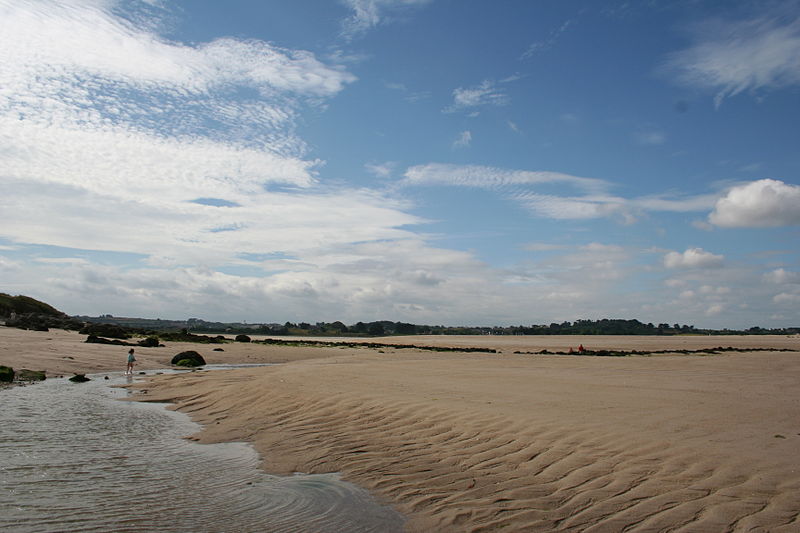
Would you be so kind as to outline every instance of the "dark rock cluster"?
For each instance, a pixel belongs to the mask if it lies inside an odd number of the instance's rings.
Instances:
[[[174,356],[171,361],[172,365],[187,367],[196,367],[205,365],[207,363],[202,356],[198,352],[191,350],[180,353]]]

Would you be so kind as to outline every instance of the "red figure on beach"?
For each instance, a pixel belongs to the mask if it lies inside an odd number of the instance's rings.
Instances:
[[[583,345],[581,343],[578,348],[578,352],[580,353],[584,353],[585,351],[585,349]]]
[[[127,360],[127,366],[125,374],[131,374],[132,376],[133,372],[134,363],[136,360],[134,354],[134,350],[135,349],[131,348],[128,353]]]

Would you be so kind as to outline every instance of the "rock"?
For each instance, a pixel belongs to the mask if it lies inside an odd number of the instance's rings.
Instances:
[[[0,366],[0,382],[4,382],[11,383],[14,379],[15,373],[13,368],[5,366]]]
[[[251,338],[249,336],[242,334],[235,336],[235,341],[238,342],[244,342],[248,343],[251,342]]]
[[[139,346],[139,343],[131,343],[124,341],[116,339],[108,339],[94,335],[89,335],[85,342],[88,343],[106,344],[110,345],[129,346]]]
[[[46,379],[46,371],[37,371],[25,369],[20,369],[17,373],[16,379],[22,381],[42,381]]]
[[[82,334],[100,337],[107,337],[119,339],[126,339],[130,337],[128,331],[123,327],[113,324],[98,324],[89,324],[82,328],[78,333]]]
[[[182,352],[174,356],[171,361],[171,364],[181,366],[189,367],[202,366],[206,364],[206,362],[202,356],[198,352],[191,350]]]
[[[75,383],[82,383],[86,382],[91,381],[90,379],[85,376],[85,374],[76,374],[68,380]]]
[[[224,352],[224,349],[220,348],[214,348],[213,351],[222,352]]]
[[[148,337],[144,339],[143,339],[138,342],[138,345],[142,347],[159,347],[159,341],[158,337]]]

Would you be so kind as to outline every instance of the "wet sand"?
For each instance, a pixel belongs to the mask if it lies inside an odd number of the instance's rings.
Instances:
[[[161,376],[141,385],[143,399],[172,401],[206,427],[193,438],[202,442],[251,441],[262,456],[262,467],[269,472],[341,473],[345,479],[365,487],[409,517],[408,531],[799,531],[800,522],[800,352],[760,352],[618,358],[518,355],[512,351],[561,350],[583,343],[589,349],[697,349],[721,346],[800,349],[800,337],[427,337],[387,338],[392,343],[494,347],[502,354],[420,352],[412,349],[321,348],[251,345],[223,345],[224,352],[210,352],[212,346],[187,346],[229,359],[212,362],[293,362],[279,366]],[[126,348],[80,344],[75,335],[52,332],[50,342],[24,331],[19,346],[40,346],[27,356],[32,368],[78,363],[122,370]],[[186,345],[142,350],[142,365],[162,365]],[[0,364],[9,364],[8,340],[10,328],[0,328]],[[76,360],[58,360],[69,348]]]

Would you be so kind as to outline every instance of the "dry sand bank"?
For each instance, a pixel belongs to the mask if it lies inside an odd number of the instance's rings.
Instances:
[[[124,371],[129,347],[121,346],[85,343],[86,335],[60,330],[45,332],[28,331],[0,326],[0,365],[10,366],[16,369],[46,370],[48,375],[68,375],[72,373],[86,373]],[[167,342],[163,348],[152,348],[134,347],[137,359],[136,370],[150,370],[168,367],[173,356],[185,350],[196,350],[210,363],[221,364],[244,363],[281,363],[310,358],[327,357],[341,353],[340,348],[319,348],[301,347],[289,350],[279,347],[242,343],[230,343],[221,345],[171,342]],[[213,348],[222,348],[225,352],[215,352]]]
[[[403,349],[382,353],[357,349],[333,351],[332,356],[275,367],[163,377],[142,386],[151,400],[169,400],[207,426],[196,438],[204,442],[251,440],[262,455],[266,471],[341,472],[345,478],[371,490],[408,515],[411,531],[786,531],[800,531],[800,353],[762,352],[715,355],[612,358],[512,355],[510,351],[567,348],[581,343],[593,349],[695,349],[719,346],[800,348],[800,339],[783,337],[488,337],[432,338],[401,338],[410,343],[494,347],[504,350],[499,355],[422,353]],[[272,347],[282,353],[303,348]]]

